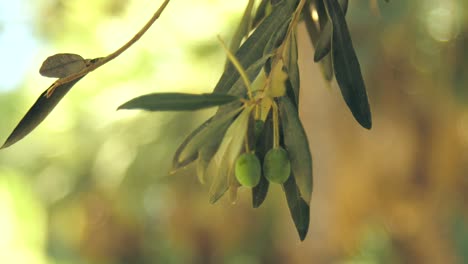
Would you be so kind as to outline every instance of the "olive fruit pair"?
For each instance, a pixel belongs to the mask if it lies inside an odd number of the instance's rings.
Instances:
[[[264,158],[263,171],[266,178],[271,182],[281,184],[285,182],[289,178],[291,167],[287,151],[279,146],[268,151]],[[261,175],[261,165],[257,156],[253,153],[243,153],[237,158],[235,166],[235,174],[238,181],[242,186],[253,187],[259,183]]]

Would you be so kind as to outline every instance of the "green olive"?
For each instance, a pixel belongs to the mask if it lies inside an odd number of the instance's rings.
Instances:
[[[254,153],[243,153],[237,158],[235,166],[235,174],[238,181],[241,185],[248,187],[254,187],[259,183],[261,174],[261,168],[260,161]]]
[[[264,174],[267,179],[271,182],[275,183],[282,184],[289,178],[291,170],[290,160],[288,154],[286,150],[280,147],[274,148],[269,150],[266,154],[264,159],[263,168]]]

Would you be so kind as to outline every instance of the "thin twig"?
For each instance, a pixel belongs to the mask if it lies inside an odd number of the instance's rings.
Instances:
[[[279,110],[275,100],[272,99],[272,105],[273,123],[273,148],[278,148],[279,146],[280,141],[279,124],[279,113],[278,115]]]
[[[51,97],[50,96],[56,88],[64,84],[75,80],[81,77],[102,66],[112,60],[116,58],[120,55],[140,39],[154,23],[160,16],[170,1],[171,0],[165,0],[151,18],[134,36],[134,37],[118,49],[105,57],[97,59],[94,63],[90,63],[87,67],[82,70],[78,72],[63,78],[61,78],[54,82],[49,88],[46,94],[47,97]]]

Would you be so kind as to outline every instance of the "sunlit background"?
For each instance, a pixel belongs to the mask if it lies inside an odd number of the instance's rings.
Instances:
[[[191,113],[155,113],[116,111],[117,106],[135,96],[157,91],[210,92],[223,70],[224,55],[215,35],[229,40],[247,1],[196,0],[192,1],[172,0],[162,17],[137,44],[117,59],[81,80],[40,127],[16,145],[0,151],[0,263],[38,264],[53,263],[227,263],[231,264],[292,263],[468,263],[468,2],[464,0],[436,0],[392,1],[357,0],[349,2],[348,21],[369,93],[374,123],[371,132],[359,127],[346,107],[336,85],[325,85],[318,66],[313,63],[313,49],[302,25],[298,32],[302,88],[300,111],[309,139],[314,160],[314,189],[308,238],[301,243],[292,223],[281,188],[274,186],[260,209],[252,209],[249,190],[240,190],[239,200],[233,206],[225,198],[215,205],[208,204],[207,187],[199,184],[191,169],[168,177],[171,158],[177,146],[189,132],[208,117],[214,110]],[[79,54],[86,58],[100,57],[110,53],[128,40],[150,17],[162,1],[136,0],[18,0],[0,2],[0,137],[4,140],[37,97],[54,80],[40,76],[38,70],[43,60],[52,54],[67,52]]]

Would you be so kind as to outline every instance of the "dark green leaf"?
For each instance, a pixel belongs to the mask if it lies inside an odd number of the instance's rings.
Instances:
[[[198,152],[198,157],[196,162],[197,164],[196,168],[199,181],[203,184],[206,182],[207,178],[206,171],[211,160],[216,153],[220,145],[223,138],[221,137],[213,140],[202,146]],[[224,130],[223,134],[223,136],[225,132]]]
[[[323,29],[328,22],[328,16],[324,5],[323,0],[317,0],[315,4],[315,7],[318,15],[319,21],[318,19],[320,30],[324,30]]]
[[[217,142],[221,140],[225,132],[234,119],[238,114],[242,108],[240,108],[221,116],[215,117],[200,132],[193,136],[192,140],[190,140],[180,152],[177,156],[176,164],[185,164],[186,162],[191,160],[194,155],[199,151],[201,147],[210,143],[211,142]]]
[[[181,160],[180,156],[181,154],[194,137],[195,137],[207,127],[211,122],[213,118],[214,117],[211,117],[198,127],[189,134],[179,146],[176,151],[173,158],[172,165],[173,170],[176,170],[187,165],[197,159],[198,155],[198,153],[194,153],[189,157],[182,161]]]
[[[252,24],[252,28],[254,28],[263,20],[266,15],[267,7],[269,3],[269,0],[261,0],[261,1],[255,13]]]
[[[314,60],[316,62],[320,61],[327,55],[328,55],[331,49],[332,31],[332,25],[327,21],[324,26],[320,33],[320,36],[315,47]],[[339,3],[344,14],[348,13],[347,12],[348,6],[348,0],[338,0],[338,4]]]
[[[272,115],[270,110],[270,112],[266,119],[261,135],[259,136],[259,140],[256,144],[256,148],[255,152],[260,161],[263,169],[263,163],[264,157],[268,151],[268,150],[272,149],[273,145],[273,128]],[[252,189],[252,204],[254,208],[258,208],[264,201],[267,195],[269,187],[269,182],[263,174],[263,170],[262,173],[259,184]]]
[[[316,24],[313,20],[312,15],[310,8],[306,7],[304,7],[302,11],[303,13],[303,17],[308,35],[310,39],[313,46],[315,47],[316,45],[316,43],[320,35],[319,29]]]
[[[230,95],[217,93],[207,94],[198,94],[176,93],[154,93],[152,94],[144,95],[133,99],[121,105],[118,109],[141,109],[151,111],[192,111],[226,104],[238,100],[238,97]]]
[[[253,208],[259,208],[263,203],[268,193],[269,187],[269,182],[262,173],[259,183],[253,188],[252,189],[252,204]]]
[[[351,38],[348,30],[343,11],[336,0],[324,0],[325,6],[333,26],[332,47],[332,55],[333,65],[335,73],[335,77],[339,86],[344,99],[356,120],[365,128],[370,129],[372,125],[371,114],[363,78],[361,72],[359,63],[353,47]]]
[[[230,44],[230,52],[235,53],[238,49],[241,43],[243,38],[248,35],[250,28],[250,23],[252,19],[252,12],[255,0],[249,0],[249,1],[243,15],[241,20],[234,34]],[[229,61],[230,60],[227,60],[226,65],[226,67]]]
[[[270,39],[266,44],[264,50],[264,55],[267,55],[277,48],[283,43],[289,27],[289,23],[285,23],[274,32]]]
[[[49,114],[56,106],[59,102],[66,94],[82,77],[75,80],[64,84],[55,88],[55,90],[48,97],[48,89],[42,93],[33,105],[28,111],[7,139],[3,146],[0,148],[5,148],[15,143],[23,138],[36,128]]]
[[[291,101],[288,97],[280,97],[278,100],[279,105],[280,119],[284,140],[284,145],[289,155],[291,163],[291,169],[295,176],[302,196],[308,205],[311,198],[313,184],[312,165],[312,159],[309,147],[308,139],[298,115],[298,112]]]
[[[334,75],[333,71],[333,67],[332,58],[331,54],[328,54],[320,61],[321,65],[321,70],[325,80],[330,81],[328,82],[332,81]]]
[[[304,240],[308,232],[309,225],[310,219],[310,208],[307,202],[302,198],[297,185],[296,184],[294,174],[293,172],[288,179],[283,185],[283,189],[285,193],[289,209],[296,228],[298,232],[299,236],[302,242]]]
[[[303,8],[303,16],[307,31],[310,39],[314,47],[318,46],[317,45],[317,41],[320,36],[319,30],[316,24],[312,19],[312,15],[309,8]],[[330,53],[320,61],[320,65],[322,73],[327,81],[331,81],[333,78],[333,70]],[[323,3],[319,0],[316,4],[316,10],[319,14],[319,21],[321,25],[325,25],[328,20],[326,13],[323,7]]]
[[[279,29],[286,23],[288,23],[297,5],[298,0],[293,0],[289,1],[283,1],[274,8],[271,14],[264,19],[256,29],[242,45],[236,53],[235,55],[245,70],[251,65],[256,62],[264,56],[264,54],[268,54],[272,53],[272,50],[265,50],[266,43],[273,41],[271,39]],[[240,76],[236,69],[230,63],[223,73],[214,90],[216,92],[228,92]]]
[[[300,85],[300,81],[298,61],[298,55],[296,35],[294,32],[289,40],[285,67],[286,65],[286,71],[288,75],[288,79],[286,81],[287,92],[289,97],[293,99],[296,109],[299,103]]]
[[[322,58],[329,54],[331,47],[332,28],[331,24],[327,23],[323,31],[321,31],[320,36],[315,47],[314,57],[314,61],[317,62],[321,61]]]
[[[40,74],[47,77],[51,77],[62,78],[78,72],[86,68],[86,61],[80,55],[67,53],[63,53],[59,54],[56,54],[47,58],[43,63],[40,69]]]

